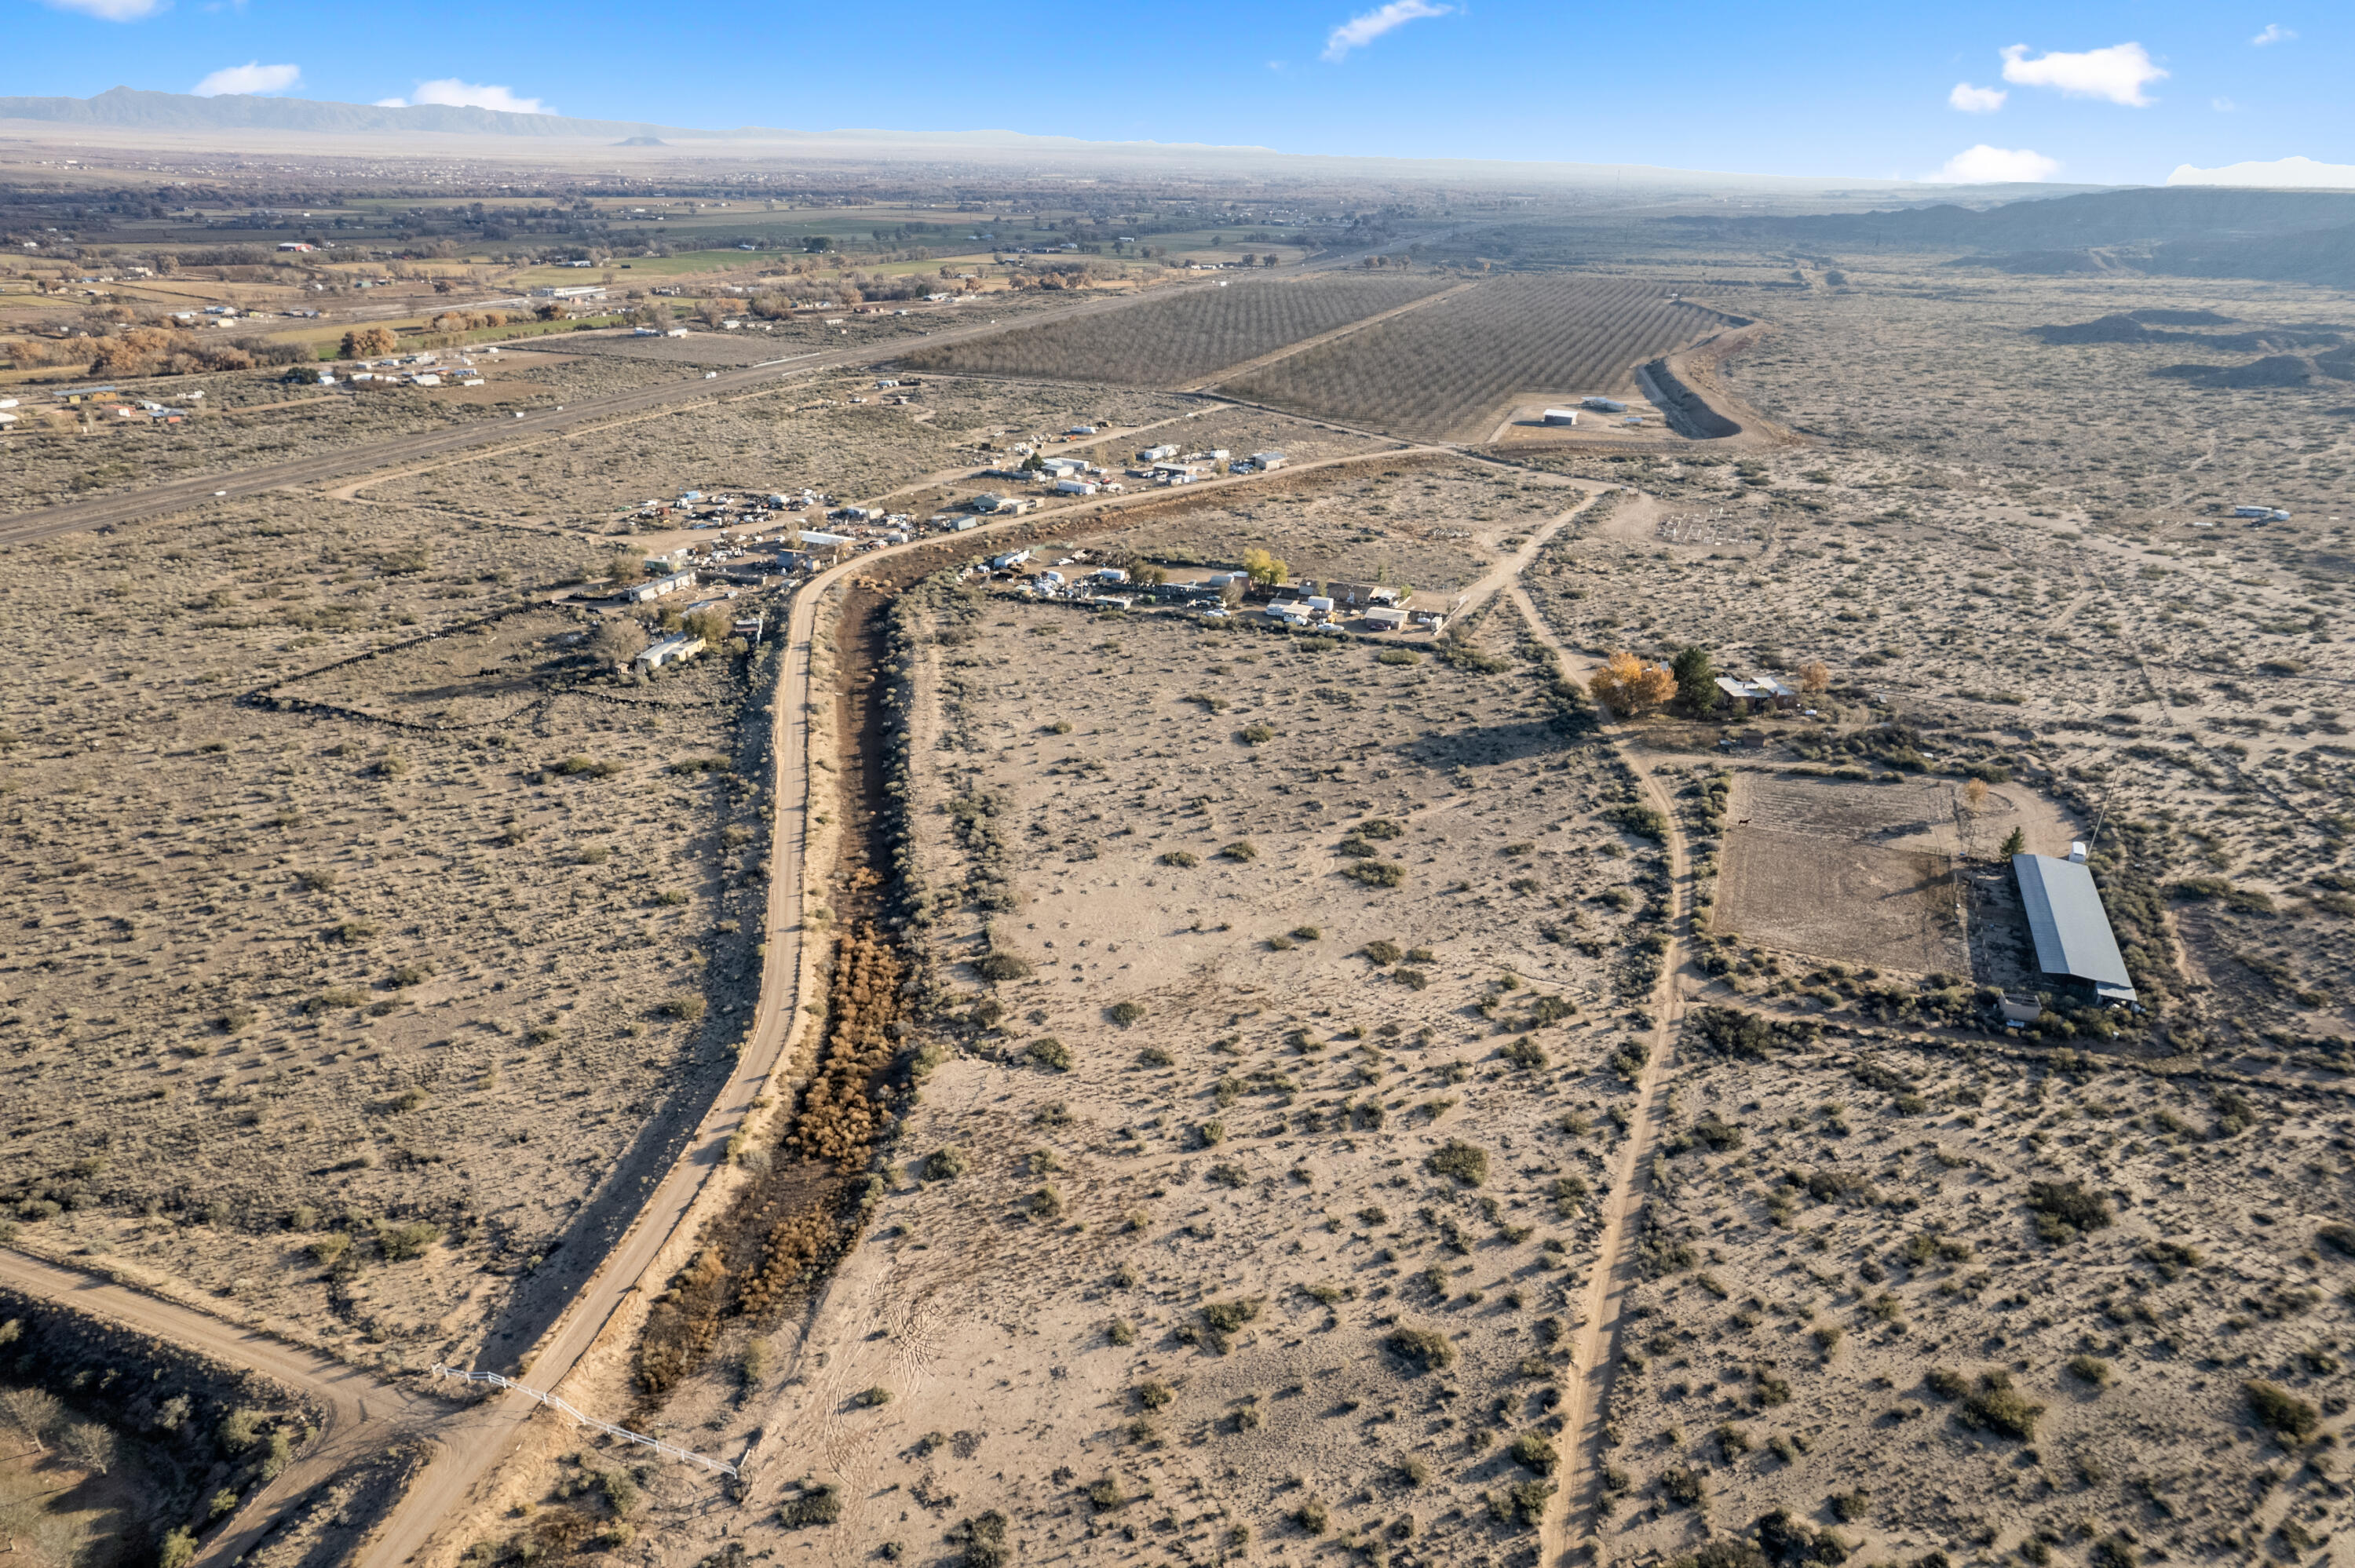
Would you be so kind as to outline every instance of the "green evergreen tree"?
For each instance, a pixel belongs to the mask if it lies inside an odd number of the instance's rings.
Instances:
[[[1712,712],[1718,705],[1721,694],[1715,684],[1716,673],[1709,651],[1694,644],[1678,651],[1671,664],[1680,700],[1693,712],[1702,714]]]

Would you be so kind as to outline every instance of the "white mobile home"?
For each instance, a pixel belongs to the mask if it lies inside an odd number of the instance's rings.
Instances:
[[[692,570],[677,572],[623,588],[616,596],[627,602],[645,603],[671,593],[695,586],[696,575]]]
[[[707,645],[702,638],[684,632],[666,637],[652,644],[635,657],[634,667],[642,674],[692,657],[703,652]]]

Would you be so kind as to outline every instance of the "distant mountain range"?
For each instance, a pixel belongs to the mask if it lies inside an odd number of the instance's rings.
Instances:
[[[1957,265],[1979,265],[2016,273],[2132,271],[2171,276],[2255,279],[2355,288],[2355,193],[2178,185],[2098,192],[2009,203],[1982,210],[1950,205],[1821,216],[1673,218],[1666,221],[1717,236],[1849,251],[1957,251],[1966,253]]]
[[[911,132],[868,129],[807,131],[756,126],[716,130],[444,106],[387,107],[242,94],[204,97],[118,87],[91,98],[0,96],[0,120],[101,130],[132,130],[191,136],[288,132],[309,136],[441,134],[662,147],[709,154],[727,145],[849,158],[1112,163],[1166,172],[1185,168],[1277,172],[1299,177],[1343,177],[1615,188],[1625,193],[1746,191],[1767,196],[1834,196],[1842,203],[1888,199],[1924,188],[1902,181],[1792,178],[1632,165],[1463,159],[1333,156],[1285,154],[1257,146],[1146,142],[1103,142],[1003,131]],[[1954,193],[1966,198],[1991,199],[2021,195],[2031,186],[1976,187]]]
[[[1945,249],[2008,252],[2233,239],[2318,230],[2355,224],[2355,194],[2186,186],[2105,191],[2015,202],[1982,210],[1952,205],[1828,216],[1678,218],[1681,226],[1840,249]]]

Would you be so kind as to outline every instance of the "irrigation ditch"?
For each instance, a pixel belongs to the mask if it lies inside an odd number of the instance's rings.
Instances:
[[[815,842],[808,875],[825,897],[811,924],[823,922],[825,1000],[790,1054],[794,1076],[774,1091],[795,1097],[759,1141],[740,1133],[729,1157],[751,1175],[721,1213],[707,1223],[689,1258],[651,1304],[633,1359],[636,1421],[652,1418],[673,1391],[702,1367],[732,1319],[761,1331],[812,1301],[832,1266],[858,1245],[869,1213],[887,1188],[879,1166],[890,1158],[899,1120],[924,1074],[946,1055],[946,1045],[927,1036],[923,967],[909,950],[923,903],[908,862],[912,653],[928,620],[905,603],[910,588],[975,557],[972,541],[944,540],[936,546],[887,557],[835,588],[813,634],[829,655],[826,689],[837,747],[812,760],[814,778],[833,780],[826,812],[842,815],[832,866],[820,865]],[[1077,535],[1045,519],[1033,527],[992,533],[995,550]]]
[[[975,541],[954,538],[880,559],[831,590],[812,633],[829,667],[811,704],[830,703],[833,748],[811,758],[814,779],[829,780],[830,799],[812,810],[841,813],[830,866],[815,840],[808,853],[814,931],[822,926],[824,1002],[789,1054],[790,1070],[772,1092],[794,1097],[757,1139],[740,1132],[729,1157],[751,1175],[724,1210],[707,1223],[687,1259],[650,1305],[633,1358],[636,1425],[653,1419],[671,1393],[703,1367],[732,1322],[762,1333],[796,1310],[810,1310],[833,1266],[858,1245],[872,1210],[885,1193],[900,1122],[927,1073],[951,1053],[953,1033],[974,1020],[948,1012],[949,998],[932,995],[923,937],[948,890],[929,890],[911,859],[915,654],[938,630],[951,575],[977,556]],[[1142,516],[1186,508],[1194,497],[1175,496],[1084,518],[1049,518],[990,534],[990,553],[1050,542],[1075,543],[1132,528]],[[1551,684],[1567,722],[1582,702],[1557,671]]]

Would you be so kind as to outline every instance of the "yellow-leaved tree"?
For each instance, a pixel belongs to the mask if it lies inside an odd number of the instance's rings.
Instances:
[[[1288,564],[1264,549],[1255,546],[1244,548],[1241,557],[1241,563],[1246,573],[1255,584],[1271,588],[1283,585],[1289,577]]]
[[[1666,705],[1675,694],[1677,687],[1673,674],[1663,667],[1646,664],[1625,650],[1613,652],[1588,683],[1590,691],[1596,701],[1617,715],[1633,717],[1652,712]]]

